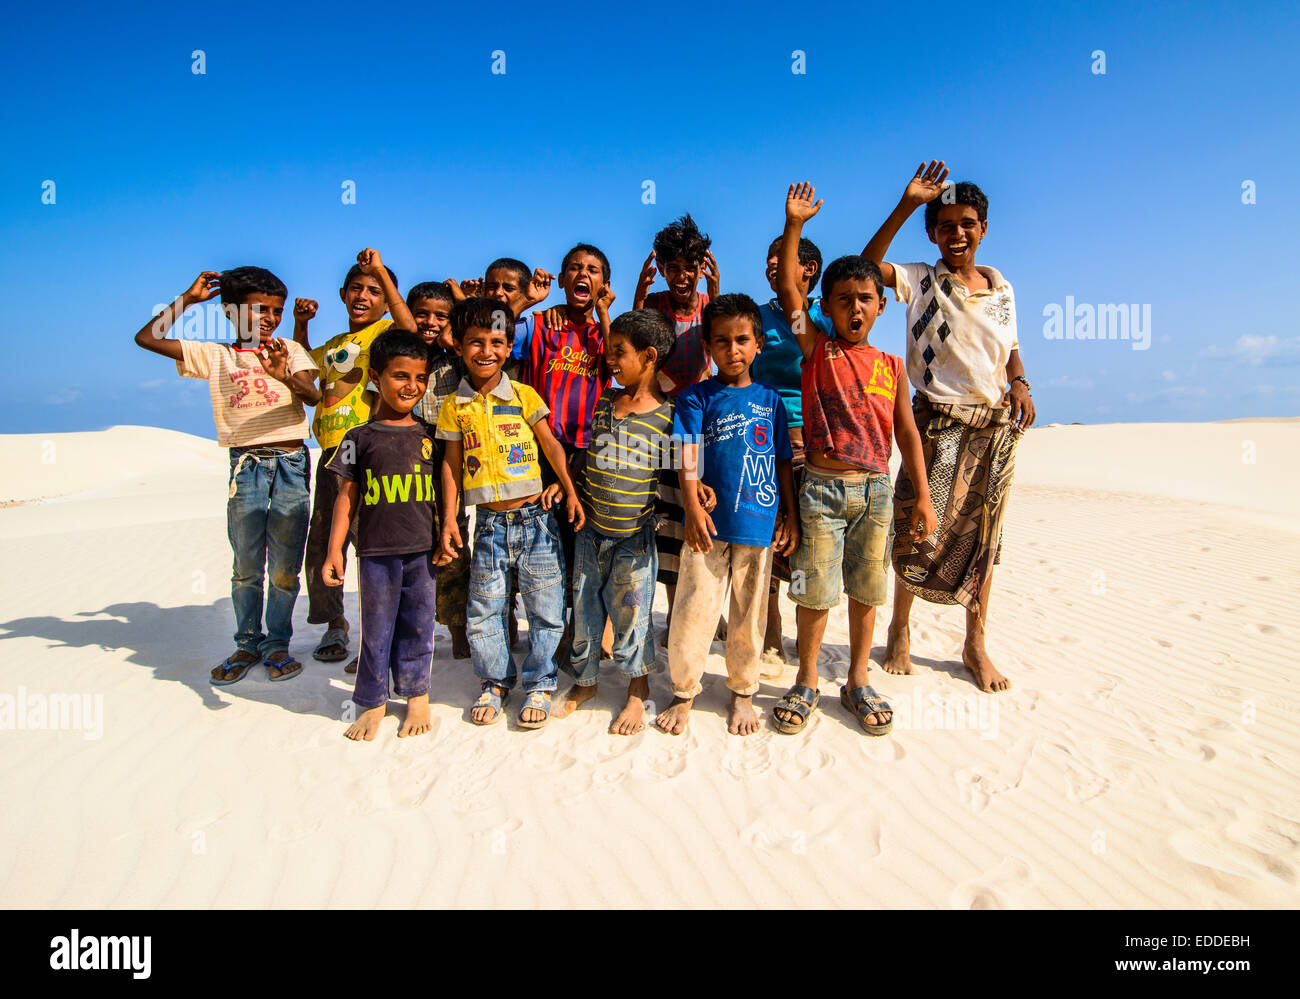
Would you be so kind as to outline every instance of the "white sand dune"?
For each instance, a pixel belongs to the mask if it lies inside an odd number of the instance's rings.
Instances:
[[[833,612],[823,656],[823,702],[802,736],[727,736],[721,646],[715,645],[699,707],[686,736],[606,734],[619,702],[617,677],[608,677],[595,704],[538,732],[469,725],[464,708],[477,691],[468,662],[453,661],[442,629],[434,670],[432,735],[398,741],[399,701],[373,744],[347,743],[340,717],[351,688],[341,668],[309,659],[320,629],[307,627],[303,593],[292,650],[308,669],[291,683],[269,684],[264,671],[221,691],[208,685],[208,669],[232,648],[225,525],[226,453],[211,442],[158,429],[120,427],[101,433],[0,437],[7,506],[0,510],[0,702],[30,705],[56,694],[100,697],[102,731],[0,729],[0,905],[45,907],[450,906],[1295,907],[1300,901],[1300,704],[1295,667],[1300,647],[1300,535],[1296,525],[1300,423],[1284,422],[1039,428],[1024,441],[992,603],[990,653],[1015,686],[1003,695],[978,694],[960,667],[961,611],[918,603],[913,621],[914,676],[872,675],[898,711],[893,734],[869,739],[836,702],[848,656],[845,612]],[[757,697],[765,717],[794,669]],[[888,606],[877,621],[875,656],[882,654]],[[348,610],[355,621],[355,567],[349,567]],[[651,685],[660,705],[669,697],[662,674]],[[793,656],[793,608],[786,604],[787,646]]]

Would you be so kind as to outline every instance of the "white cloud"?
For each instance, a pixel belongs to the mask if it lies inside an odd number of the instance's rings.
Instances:
[[[1239,336],[1230,349],[1213,345],[1205,351],[1205,355],[1211,357],[1229,357],[1251,366],[1259,366],[1266,363],[1274,365],[1300,364],[1300,337],[1282,338],[1275,335],[1262,336],[1251,334]]]
[[[1168,382],[1173,382],[1177,380],[1177,376],[1172,370],[1163,370],[1162,375],[1163,379]]]
[[[152,380],[140,382],[138,385],[139,389],[150,390],[158,388],[164,385],[166,380],[161,378]]]
[[[48,405],[54,405],[58,406],[71,404],[81,397],[81,389],[74,387],[60,389],[60,390],[44,398],[44,402]]]

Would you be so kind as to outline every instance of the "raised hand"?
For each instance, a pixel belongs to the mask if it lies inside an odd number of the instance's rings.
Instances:
[[[525,294],[531,306],[544,301],[548,296],[555,276],[540,268],[536,268],[525,291]]]
[[[384,265],[378,250],[367,248],[358,253],[357,262],[362,272],[368,276],[378,277],[384,271]]]
[[[638,295],[642,294],[652,286],[657,276],[656,258],[655,251],[652,250],[645,262],[638,278],[637,291]]]
[[[296,322],[308,322],[314,318],[318,309],[318,303],[314,300],[303,298],[296,298],[293,310],[293,317]]]
[[[484,279],[480,277],[465,280],[460,283],[460,287],[466,297],[481,297],[483,292]]]
[[[948,185],[944,182],[949,173],[943,161],[932,160],[929,164],[922,163],[905,189],[904,200],[915,205],[925,204],[937,198]]]
[[[220,273],[215,271],[202,271],[182,297],[188,304],[196,304],[210,300],[218,295],[220,291]]]
[[[288,378],[288,348],[283,338],[271,338],[258,353],[259,362],[268,375],[282,382],[286,382]]]
[[[608,314],[610,308],[615,300],[616,296],[610,285],[605,284],[601,289],[597,297],[596,304],[596,309]]]
[[[815,194],[815,189],[810,182],[802,182],[790,186],[787,196],[785,212],[787,221],[803,223],[810,219],[818,213],[822,205],[821,199],[814,202]]]
[[[709,299],[714,300],[720,293],[720,275],[718,265],[715,257],[711,250],[706,250],[703,265],[707,292]]]

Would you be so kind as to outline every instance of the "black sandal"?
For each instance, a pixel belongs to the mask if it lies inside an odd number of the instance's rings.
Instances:
[[[888,702],[875,691],[869,684],[850,691],[847,685],[841,688],[840,699],[845,708],[855,714],[865,731],[872,736],[883,736],[891,730],[893,722],[892,709]],[[891,716],[889,722],[870,724],[866,720],[869,715],[890,712]]]
[[[782,734],[795,734],[806,727],[808,717],[815,708],[820,698],[819,690],[796,684],[774,705],[772,718],[777,731]],[[778,710],[786,711],[798,717],[798,722],[780,718],[774,712]]]

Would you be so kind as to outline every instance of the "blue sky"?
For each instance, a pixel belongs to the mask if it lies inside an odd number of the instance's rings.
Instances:
[[[1300,139],[1292,49],[1300,28],[1295,5],[1175,4],[1132,10],[1128,4],[923,6],[924,24],[902,22],[904,8],[759,4],[623,7],[328,5],[51,5],[10,27],[1,44],[7,154],[0,162],[0,320],[20,371],[2,401],[4,432],[50,432],[147,423],[214,437],[205,385],[177,378],[171,363],[135,348],[131,337],[157,304],[174,298],[202,270],[260,263],[322,305],[312,342],[347,328],[336,290],[359,248],[377,246],[405,289],[418,280],[477,275],[492,257],[509,254],[554,271],[570,243],[592,240],[610,255],[618,307],[627,305],[655,230],[689,209],[712,236],[725,290],[769,297],[762,271],[767,244],[780,231],[787,184],[812,179],[826,205],[806,231],[828,258],[861,250],[922,158],[939,157],[990,195],[990,229],[978,259],[1001,269],[1016,288],[1022,350],[1042,422],[1180,421],[1295,414],[1300,408],[1300,338],[1289,315],[1291,234],[1300,222]],[[1045,339],[1044,308],[1076,303],[1150,305],[1151,344]],[[918,215],[895,240],[892,260],[935,260]],[[892,301],[871,336],[875,345],[902,354],[903,308]],[[341,204],[343,181],[356,182],[356,205]],[[206,74],[191,72],[193,50],[204,50]],[[493,51],[505,51],[506,74],[492,74]],[[806,74],[791,73],[793,51],[805,52]],[[655,181],[655,204],[642,203],[643,180]],[[1243,182],[1254,182],[1257,204],[1242,204]],[[1105,51],[1105,75],[1092,73],[1094,50]],[[55,181],[55,204],[41,203],[44,181]]]

